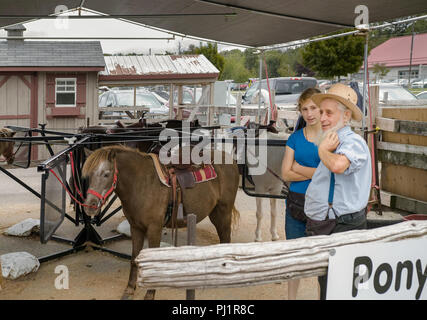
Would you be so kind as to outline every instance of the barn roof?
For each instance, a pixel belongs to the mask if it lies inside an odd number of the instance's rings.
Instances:
[[[100,80],[111,80],[115,79],[122,80],[164,79],[201,78],[217,78],[219,74],[219,70],[203,55],[136,55],[132,56],[104,56],[106,67],[104,71],[100,72],[99,77]]]
[[[74,67],[72,68],[85,67],[83,68],[92,67],[98,70],[103,70],[105,65],[102,49],[101,45],[99,41],[90,41],[86,42],[80,41],[35,41],[9,40],[7,41],[0,41],[0,68],[4,70],[11,68],[18,68],[25,69],[40,68]]]

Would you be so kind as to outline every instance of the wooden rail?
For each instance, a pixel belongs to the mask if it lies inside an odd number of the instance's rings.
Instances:
[[[251,285],[257,285],[300,278],[317,276],[325,274],[328,266],[329,251],[334,248],[353,244],[397,241],[409,238],[427,237],[427,221],[407,221],[385,227],[368,230],[361,230],[339,233],[326,236],[307,237],[291,240],[267,242],[221,244],[201,247],[188,246],[163,248],[143,249],[135,260],[138,267],[138,285],[147,288],[157,289],[164,288],[176,288],[189,289],[239,287]]]

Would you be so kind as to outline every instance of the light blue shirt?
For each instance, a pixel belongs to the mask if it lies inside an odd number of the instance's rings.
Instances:
[[[364,139],[352,131],[350,127],[346,126],[337,131],[338,137],[340,142],[334,153],[345,155],[350,162],[350,166],[341,174],[335,174],[335,187],[333,201],[333,208],[338,216],[359,211],[366,207],[369,199],[372,180],[371,158],[369,149]],[[328,200],[331,172],[321,161],[314,174],[306,192],[306,197],[304,210],[306,215],[313,220],[324,220],[328,211]],[[332,209],[328,216],[334,219]]]

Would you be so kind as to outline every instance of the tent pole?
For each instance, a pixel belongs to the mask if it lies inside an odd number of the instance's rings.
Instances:
[[[262,69],[263,55],[263,51],[261,50],[259,57],[259,75],[258,100],[258,105],[257,122],[260,123],[261,123],[261,118],[260,120],[261,114],[260,116],[261,100],[261,96],[262,78]]]
[[[362,125],[363,131],[365,128],[365,118],[366,111],[367,91],[368,71],[368,66],[367,62],[368,58],[368,38],[369,34],[370,33],[366,32],[365,44],[364,49],[364,72],[363,91],[363,108]]]

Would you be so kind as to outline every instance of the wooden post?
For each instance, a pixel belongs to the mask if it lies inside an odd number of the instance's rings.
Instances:
[[[191,245],[192,246],[196,244],[196,218],[197,218],[195,214],[188,214],[187,217],[187,245]],[[195,290],[193,289],[188,289],[190,290],[186,290],[186,300],[195,300]]]
[[[173,98],[174,92],[174,84],[170,84],[169,102],[169,118],[172,119],[174,118],[173,113],[174,115],[174,105],[173,107],[174,101],[173,103],[174,97]]]
[[[134,97],[133,102],[134,100],[133,105],[134,109],[133,112],[134,118],[137,118],[137,114],[135,108],[136,110],[136,84],[134,87]]]
[[[206,125],[211,126],[212,126],[214,121],[214,105],[213,107],[214,101],[214,83],[210,83],[209,88],[209,101],[208,114],[208,118],[207,120],[208,124]]]
[[[181,120],[182,120],[182,114],[183,96],[183,85],[178,85],[178,99],[177,114],[176,119]]]

